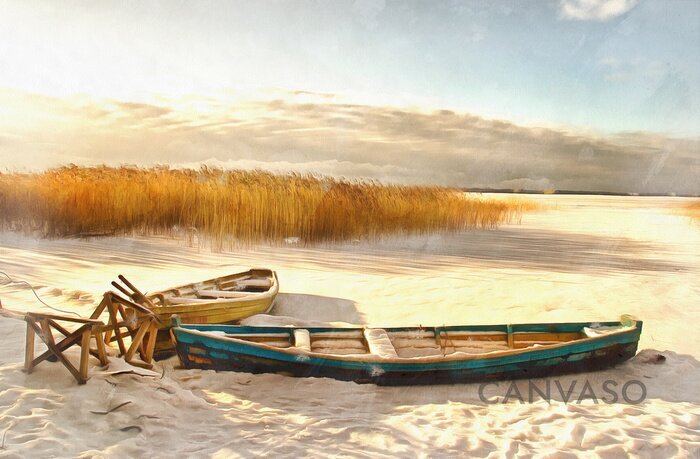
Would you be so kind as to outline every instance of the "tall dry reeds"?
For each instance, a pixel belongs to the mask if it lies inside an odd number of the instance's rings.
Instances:
[[[422,233],[436,231],[454,231],[472,228],[491,228],[517,217],[533,206],[526,201],[486,199],[466,196],[456,190],[438,187],[412,186],[386,186],[375,183],[342,181],[295,174],[278,175],[257,171],[185,170],[69,166],[37,174],[0,174],[0,224],[13,229],[36,231],[47,237],[81,236],[103,234],[163,234],[176,230],[195,231],[219,246],[226,242],[276,242],[288,237],[297,237],[304,242],[331,241],[370,238],[399,233]]]
[[[700,201],[695,201],[685,207],[685,213],[695,220],[700,220]]]

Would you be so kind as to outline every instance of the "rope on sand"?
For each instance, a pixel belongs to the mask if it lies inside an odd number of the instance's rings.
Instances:
[[[68,314],[74,315],[77,317],[82,317],[78,313],[71,311],[64,310],[51,306],[41,299],[32,285],[26,281],[20,280],[15,280],[9,275],[6,272],[0,271],[0,274],[4,275],[9,281],[9,283],[4,283],[1,285],[18,284],[23,284],[29,287],[32,291],[35,296],[38,300],[40,302],[45,306],[52,310],[63,313]]]

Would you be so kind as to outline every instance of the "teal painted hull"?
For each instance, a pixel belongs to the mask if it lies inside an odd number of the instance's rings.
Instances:
[[[482,381],[542,377],[568,373],[587,372],[611,367],[635,356],[642,326],[642,322],[637,322],[635,327],[623,332],[551,346],[530,348],[509,354],[468,359],[447,359],[427,361],[423,359],[393,359],[389,361],[361,361],[337,357],[331,358],[305,353],[292,353],[249,344],[244,341],[226,339],[213,335],[206,335],[196,332],[217,331],[239,335],[243,334],[288,333],[292,336],[293,329],[285,327],[255,327],[212,325],[186,325],[173,328],[177,351],[183,367],[256,373],[277,373],[300,377],[327,377],[341,380],[388,385],[444,384]],[[526,324],[507,326],[466,326],[421,328],[437,332],[475,332],[492,331],[568,333],[577,332],[594,324],[588,323],[569,324]],[[306,328],[310,333],[332,331],[357,331],[362,329],[313,328]],[[387,332],[417,330],[417,328],[385,328]],[[606,322],[602,326],[619,326],[620,322]]]

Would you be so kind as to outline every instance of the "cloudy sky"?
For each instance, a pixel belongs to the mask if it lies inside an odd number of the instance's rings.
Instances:
[[[395,2],[380,0],[336,1],[162,1],[0,1],[0,167],[5,170],[35,170],[71,162],[82,164],[196,164],[203,161],[221,166],[306,171],[346,177],[368,177],[392,182],[521,188],[700,193],[700,2],[693,0],[590,0]]]

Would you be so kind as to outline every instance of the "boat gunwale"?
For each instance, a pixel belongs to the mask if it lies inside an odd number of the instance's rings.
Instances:
[[[268,268],[250,268],[250,269],[243,271],[231,274],[224,275],[196,282],[192,282],[185,284],[156,291],[152,292],[147,292],[145,296],[149,296],[170,291],[172,290],[181,289],[194,286],[196,284],[214,281],[217,280],[229,278],[234,278],[237,276],[241,277],[250,274],[251,276],[254,271],[266,271],[271,273],[271,276],[276,278],[276,271]]]

